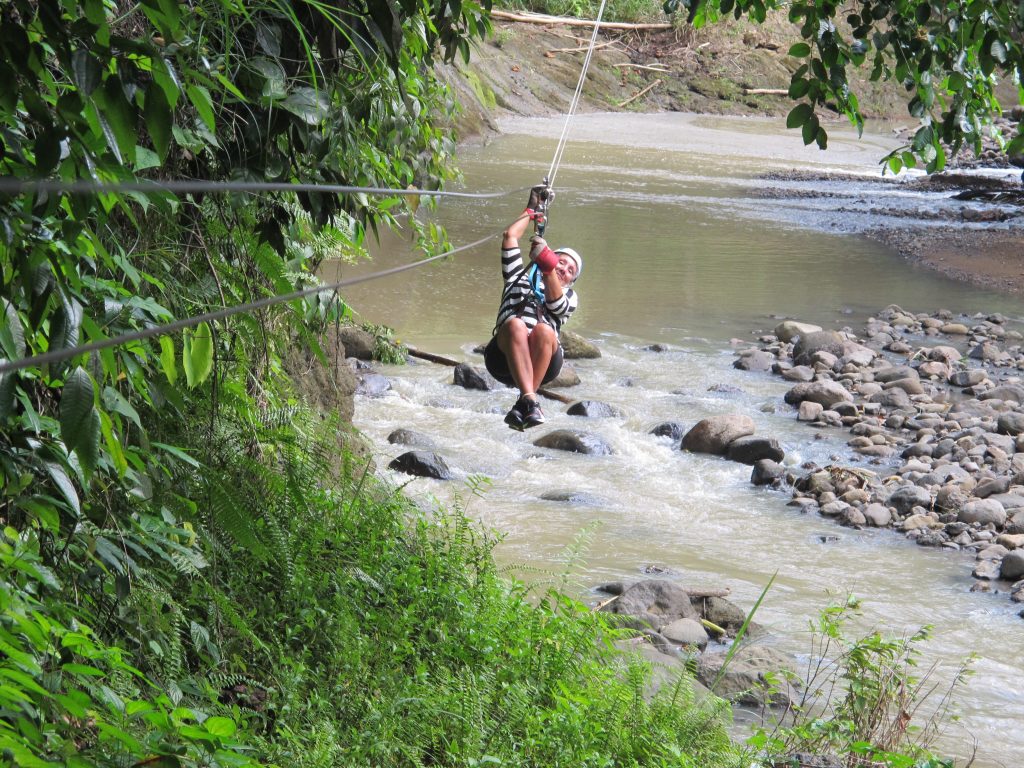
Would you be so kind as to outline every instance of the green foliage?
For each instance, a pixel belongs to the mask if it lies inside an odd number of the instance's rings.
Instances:
[[[373,359],[380,361],[386,364],[393,364],[400,365],[406,363],[406,352],[401,343],[393,339],[393,329],[384,325],[376,325],[368,322],[362,324],[362,328],[374,337]]]
[[[1024,24],[1024,6],[1016,2],[973,0],[953,4],[940,0],[863,1],[852,6],[810,0],[782,3],[777,0],[686,0],[687,20],[696,27],[731,16],[762,23],[768,11],[784,8],[803,41],[791,46],[789,55],[803,60],[791,77],[789,97],[800,102],[788,115],[787,127],[801,129],[805,145],[815,142],[824,150],[828,136],[814,112],[823,108],[845,114],[859,133],[865,124],[856,94],[850,88],[848,69],[869,66],[871,79],[898,82],[907,92],[909,114],[921,121],[911,143],[891,153],[883,161],[884,167],[895,172],[921,161],[929,172],[943,170],[948,153],[955,153],[965,144],[980,154],[984,135],[995,132],[991,120],[1002,112],[995,90],[998,76],[1018,84],[1018,101],[1024,101],[1020,84],[1024,70],[1024,45],[1020,42]],[[1018,127],[1017,137],[1000,137],[1010,154],[1024,150],[1024,129]],[[851,30],[844,35],[839,26]]]
[[[799,752],[838,755],[850,766],[869,764],[900,768],[952,768],[954,761],[939,759],[928,750],[942,723],[948,719],[951,693],[965,681],[971,659],[960,667],[945,690],[934,680],[935,666],[918,675],[916,668],[921,655],[920,644],[928,640],[932,630],[926,626],[907,638],[886,636],[876,631],[854,640],[847,636],[847,624],[860,605],[851,597],[843,603],[827,607],[811,625],[812,638],[804,693],[800,702],[771,728],[758,729],[748,743],[775,763],[786,765],[786,757]]]

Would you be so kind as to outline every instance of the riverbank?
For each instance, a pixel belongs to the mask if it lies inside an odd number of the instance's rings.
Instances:
[[[790,34],[783,19],[770,19],[763,27],[739,23],[692,30],[602,33],[589,72],[578,111],[677,112],[782,118],[793,105],[784,92],[796,63],[786,55]],[[915,264],[954,279],[1016,295],[1024,294],[1024,198],[1016,176],[1003,172],[1003,180],[995,182],[977,166],[1006,167],[1006,163],[987,151],[981,162],[964,153],[950,164],[969,168],[969,172],[948,174],[930,183],[936,196],[973,196],[968,209],[947,212],[945,219],[923,221],[910,215],[895,221],[881,215],[860,234],[883,244]],[[554,117],[564,113],[574,91],[589,37],[587,29],[497,21],[492,38],[475,49],[470,67],[448,70],[448,78],[458,94],[463,111],[456,128],[465,143],[485,142],[501,129],[502,117]],[[853,81],[868,121],[907,121],[902,91],[860,79]],[[1002,199],[992,195],[994,184],[1011,195]]]

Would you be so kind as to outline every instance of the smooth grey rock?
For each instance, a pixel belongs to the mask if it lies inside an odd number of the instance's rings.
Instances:
[[[999,494],[1005,494],[1009,489],[1011,478],[1007,477],[998,477],[996,478],[985,478],[978,483],[973,492],[976,497],[980,499],[984,499]]]
[[[977,399],[983,401],[994,399],[998,399],[1006,401],[1012,401],[1019,404],[1024,403],[1024,387],[1006,384],[998,386],[977,395]]]
[[[784,466],[776,462],[769,459],[760,459],[754,463],[751,478],[751,483],[756,486],[769,485],[781,480],[785,477],[786,470]]]
[[[782,372],[781,377],[789,381],[800,382],[808,382],[812,381],[814,377],[814,370],[808,366],[795,366]]]
[[[682,448],[692,452],[722,455],[726,452],[728,445],[738,438],[753,434],[755,430],[755,425],[752,419],[748,416],[740,414],[730,414],[710,417],[702,420],[687,432],[682,441]]]
[[[886,408],[908,408],[912,405],[908,394],[900,388],[892,388],[873,395],[869,398],[870,402],[877,403]]]
[[[455,366],[453,376],[453,383],[466,389],[489,391],[501,385],[484,369],[476,367],[468,363],[463,362]]]
[[[785,402],[791,405],[795,405],[808,400],[819,403],[825,408],[830,408],[837,403],[844,402],[852,402],[853,396],[850,391],[837,382],[830,380],[822,380],[802,383],[798,383],[787,392],[784,397]]]
[[[391,469],[412,475],[442,480],[448,480],[452,477],[451,472],[445,460],[439,455],[433,452],[416,450],[404,453],[396,458],[388,465]]]
[[[380,397],[392,388],[391,383],[388,378],[380,374],[373,372],[362,372],[357,375],[357,382],[355,394],[373,398]]]
[[[727,445],[726,455],[729,460],[751,465],[762,459],[767,459],[777,462],[781,462],[785,454],[776,438],[750,436],[738,438]]]
[[[601,438],[595,435],[574,430],[564,429],[559,429],[545,435],[534,441],[534,445],[539,447],[591,455],[608,455],[612,453],[611,447]]]
[[[669,421],[657,425],[650,430],[650,434],[663,437],[668,437],[677,442],[681,441],[686,431],[685,426],[679,422]]]
[[[793,351],[793,360],[798,365],[810,365],[813,361],[813,356],[816,352],[823,351],[833,355],[838,358],[844,354],[844,338],[838,333],[834,331],[816,331],[800,335],[795,344]]]
[[[739,358],[733,363],[733,367],[740,370],[749,371],[768,371],[777,360],[775,356],[767,352],[759,350],[748,350],[741,354]]]
[[[864,508],[863,513],[866,523],[874,527],[886,527],[890,525],[892,521],[892,515],[888,507],[880,503],[871,503]]]
[[[614,614],[635,617],[657,631],[668,624],[681,618],[699,618],[698,611],[694,606],[688,593],[678,584],[665,580],[644,580],[631,586],[616,600],[608,605],[605,610]]]
[[[562,368],[558,375],[550,382],[545,385],[550,388],[566,387],[577,386],[582,382],[573,367],[568,364],[563,364]]]
[[[1016,412],[1007,412],[999,415],[997,419],[997,431],[1002,434],[1015,436],[1024,433],[1024,413]]]
[[[777,325],[774,330],[774,335],[781,341],[785,343],[789,343],[799,336],[822,331],[822,327],[815,325],[792,320],[784,320]]]
[[[600,349],[580,335],[568,330],[563,330],[560,334],[560,341],[565,359],[596,359],[602,356]]]
[[[985,370],[975,369],[970,370],[956,371],[949,376],[949,383],[954,386],[964,388],[977,385],[986,379],[986,374]]]
[[[900,366],[893,366],[874,371],[874,380],[879,383],[884,384],[907,378],[918,379],[918,371],[909,366],[902,365]]]
[[[672,622],[662,628],[661,634],[673,643],[685,646],[693,646],[702,651],[707,646],[709,639],[708,633],[698,620],[691,618],[683,618]]]
[[[814,422],[820,418],[824,410],[824,406],[817,402],[809,400],[804,400],[799,404],[797,418],[798,421],[807,422]]]
[[[1009,552],[1003,557],[1000,567],[1000,577],[1009,580],[1015,580],[1024,577],[1024,550],[1017,549]]]
[[[986,524],[991,523],[999,527],[1005,525],[1007,514],[1001,503],[991,498],[968,502],[958,511],[957,520],[961,522]]]
[[[746,613],[736,605],[723,597],[709,597],[696,599],[696,606],[704,619],[724,629],[728,635],[735,636],[746,619]],[[748,626],[748,632],[757,632],[761,627],[752,621]]]
[[[791,689],[785,681],[795,674],[795,663],[790,658],[771,648],[756,645],[743,647],[734,654],[726,666],[726,652],[703,653],[698,662],[697,677],[705,685],[716,684],[714,691],[716,695],[736,703],[759,706],[779,706],[789,704],[796,700],[797,692]],[[770,678],[779,682],[780,689],[768,682]]]
[[[567,409],[567,415],[595,418],[600,418],[619,417],[623,415],[622,411],[616,407],[599,401],[591,400],[582,400],[574,403]]]
[[[411,447],[429,450],[434,450],[436,446],[433,440],[424,434],[413,430],[403,428],[399,428],[394,430],[388,435],[387,439],[390,444],[398,444],[407,445]]]
[[[897,487],[891,492],[887,501],[888,505],[895,508],[899,513],[905,515],[909,513],[914,506],[930,507],[932,501],[930,493],[925,489],[912,484],[904,484]]]

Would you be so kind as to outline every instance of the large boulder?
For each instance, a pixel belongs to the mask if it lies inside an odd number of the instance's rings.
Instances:
[[[778,324],[774,330],[774,334],[780,341],[788,343],[800,336],[804,336],[811,333],[820,332],[824,329],[820,326],[793,320],[785,320]]]
[[[443,457],[433,452],[416,450],[407,452],[394,459],[388,466],[392,469],[406,474],[442,480],[449,480],[452,476],[450,469]]]
[[[740,648],[726,664],[727,652],[703,653],[698,662],[697,677],[704,685],[714,686],[713,693],[735,703],[759,706],[783,706],[793,703],[797,697],[797,689],[786,681],[795,677],[795,665],[793,660],[774,649],[760,646],[746,646]]]
[[[976,398],[983,401],[993,399],[998,399],[1006,401],[1012,401],[1020,404],[1024,403],[1024,387],[1017,385],[1006,384],[997,386],[978,395]]]
[[[1017,549],[1009,552],[1003,557],[1000,566],[1000,577],[1009,580],[1016,580],[1024,577],[1024,550]]]
[[[692,452],[722,455],[726,452],[728,445],[736,439],[754,434],[755,425],[752,419],[748,416],[740,414],[728,414],[706,418],[697,423],[692,429],[687,432],[682,441],[682,448]]]
[[[760,350],[746,350],[740,354],[739,359],[733,362],[733,367],[745,371],[766,371],[770,370],[777,359],[773,354]]]
[[[916,506],[927,508],[931,506],[932,500],[929,491],[911,483],[906,483],[897,487],[891,492],[887,501],[888,505],[895,508],[901,515],[906,515]]]
[[[371,371],[365,371],[357,374],[357,384],[355,392],[358,395],[373,398],[384,396],[391,388],[391,383],[388,378],[378,373]]]
[[[361,328],[354,326],[342,326],[338,331],[338,338],[344,345],[346,357],[352,357],[363,360],[373,360],[376,343],[374,336]]]
[[[728,444],[726,452],[727,458],[733,461],[751,465],[762,459],[769,459],[776,462],[781,462],[785,455],[778,441],[774,438],[766,437],[749,436],[739,438]]]
[[[455,366],[453,376],[453,383],[466,389],[489,391],[500,386],[496,380],[484,369],[478,368],[467,363],[463,362]]]
[[[611,447],[601,438],[593,434],[567,429],[560,429],[549,433],[534,441],[534,445],[539,447],[591,455],[607,455],[612,453]]]
[[[992,498],[974,500],[967,503],[960,509],[957,518],[959,522],[967,523],[992,524],[999,528],[1005,524],[1007,517],[1006,510],[1000,502]]]
[[[997,431],[1003,434],[1016,436],[1024,433],[1024,413],[1014,412],[1007,412],[999,415],[997,419]]]
[[[560,341],[565,359],[595,359],[601,357],[601,352],[599,348],[578,334],[571,331],[563,330],[560,335]]]
[[[812,365],[814,353],[822,351],[831,354],[838,358],[843,357],[845,338],[837,332],[821,330],[800,335],[794,346],[793,353],[793,360],[798,365]]]
[[[699,613],[692,603],[689,593],[676,583],[665,580],[654,579],[638,582],[625,590],[619,598],[608,605],[606,610],[612,613],[636,618],[656,631],[681,618],[699,619]]]
[[[832,380],[817,381],[798,383],[785,394],[785,402],[791,405],[797,405],[802,402],[809,401],[818,403],[828,410],[836,404],[842,402],[853,402],[853,394],[841,384]]]
[[[783,465],[769,459],[760,459],[754,463],[751,475],[751,483],[756,486],[771,485],[785,478],[786,470]]]

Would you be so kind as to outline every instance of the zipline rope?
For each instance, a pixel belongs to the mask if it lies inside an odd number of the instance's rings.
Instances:
[[[334,292],[341,288],[404,272],[478,246],[497,236],[501,232],[495,232],[473,242],[419,261],[380,271],[363,276],[345,279],[332,283],[313,286],[286,294],[274,295],[243,304],[181,319],[78,346],[52,351],[13,361],[0,361],[0,376],[30,367],[63,361],[83,354],[169,334],[206,322],[212,322],[243,313],[272,306],[323,292]],[[523,213],[517,220],[523,218]]]
[[[571,124],[582,93],[582,89],[595,47],[596,41],[607,0],[602,0],[597,17],[594,25],[590,42],[582,67],[580,76],[566,118],[547,177],[547,185],[554,187],[555,179],[565,148]]]

